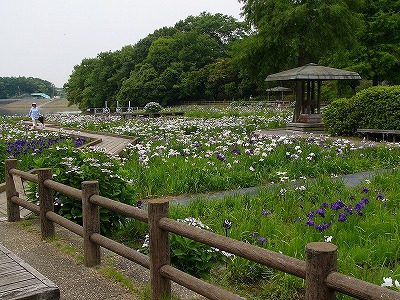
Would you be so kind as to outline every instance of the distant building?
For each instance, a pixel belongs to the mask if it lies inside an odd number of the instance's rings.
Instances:
[[[35,99],[50,99],[51,97],[49,95],[42,93],[31,93],[32,98]]]

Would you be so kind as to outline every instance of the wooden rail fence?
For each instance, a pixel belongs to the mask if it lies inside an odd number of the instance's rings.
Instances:
[[[78,189],[53,181],[51,169],[47,168],[38,169],[37,175],[22,171],[17,169],[17,159],[8,159],[5,163],[6,188],[8,221],[13,222],[20,220],[19,205],[40,215],[41,224],[41,234],[43,239],[54,236],[56,223],[83,237],[84,257],[84,265],[90,267],[101,263],[100,246],[110,250],[150,270],[151,300],[158,300],[165,296],[169,297],[171,293],[171,280],[209,299],[218,300],[235,300],[244,298],[229,291],[196,278],[175,268],[170,265],[170,258],[169,233],[174,233],[194,240],[272,268],[305,279],[305,300],[331,300],[336,299],[336,291],[359,299],[378,300],[399,300],[400,296],[398,292],[339,273],[336,269],[337,263],[337,248],[334,244],[319,242],[311,243],[306,246],[306,261],[301,260],[191,226],[169,218],[169,204],[167,200],[159,199],[149,201],[147,211],[100,196],[98,181],[82,181],[82,188]],[[150,252],[149,256],[121,244],[100,234],[99,206],[114,212],[149,224]],[[53,203],[53,191],[57,191],[82,202],[83,212],[83,227],[55,213]],[[37,183],[39,187],[39,206],[19,198],[12,176],[18,176],[22,179]]]

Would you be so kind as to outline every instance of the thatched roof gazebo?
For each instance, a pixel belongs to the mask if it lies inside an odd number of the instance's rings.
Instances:
[[[312,63],[292,69],[273,74],[267,76],[266,81],[292,81],[296,82],[296,102],[293,122],[306,123],[318,123],[322,124],[320,106],[321,82],[325,80],[360,80],[361,78],[359,74],[355,72],[322,66]]]

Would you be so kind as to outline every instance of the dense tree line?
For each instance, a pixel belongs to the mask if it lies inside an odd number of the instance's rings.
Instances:
[[[264,79],[269,74],[313,62],[356,71],[365,79],[372,80],[375,85],[384,82],[394,84],[399,83],[400,51],[399,35],[400,25],[399,2],[394,0],[332,0],[328,1],[310,0],[239,0],[243,5],[244,23],[226,15],[203,13],[178,22],[172,27],[165,27],[157,30],[133,45],[128,45],[117,51],[100,53],[97,57],[82,60],[81,64],[75,66],[69,80],[65,85],[69,101],[83,109],[90,107],[103,107],[106,100],[109,106],[116,106],[117,100],[121,106],[142,106],[151,101],[156,101],[164,105],[172,105],[183,101],[209,99],[239,99],[263,94],[265,89]]]
[[[30,95],[32,93],[44,93],[49,95],[53,95],[54,89],[54,85],[48,81],[37,78],[29,77],[0,77],[0,99],[18,98],[26,96],[26,94]]]

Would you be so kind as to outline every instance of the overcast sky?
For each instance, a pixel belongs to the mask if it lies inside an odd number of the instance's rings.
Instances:
[[[0,31],[0,77],[16,77],[20,76],[40,78],[51,82],[60,88],[68,80],[74,66],[80,64],[83,58],[94,58],[101,52],[120,50],[125,45],[134,44],[155,30],[165,26],[172,26],[177,22],[184,19],[190,15],[196,16],[205,11],[213,14],[220,13],[231,16],[241,20],[240,14],[242,4],[235,0],[103,0],[0,0],[0,18],[1,22]]]

